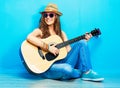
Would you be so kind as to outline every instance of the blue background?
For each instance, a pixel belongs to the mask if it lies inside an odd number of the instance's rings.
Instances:
[[[94,29],[95,28],[100,28],[102,33],[103,34],[99,37],[97,38],[93,38],[88,42],[89,48],[90,46],[91,58],[94,70],[103,73],[119,73],[120,61],[120,41],[119,37],[120,33],[120,9],[120,0],[0,0],[0,73],[25,73],[27,72],[22,63],[21,60],[19,53],[20,47],[23,40],[25,40],[27,35],[36,28],[38,27],[38,24],[40,16],[39,11],[43,11],[46,5],[50,2],[52,2],[58,5],[59,9],[63,14],[63,16],[61,16],[61,22],[62,30],[64,30],[68,36],[69,40],[70,39],[90,31]]]

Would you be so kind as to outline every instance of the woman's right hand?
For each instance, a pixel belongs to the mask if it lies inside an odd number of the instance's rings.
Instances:
[[[54,46],[56,45],[51,45],[53,46],[49,46],[49,52],[55,55],[55,56],[59,54],[59,49]]]

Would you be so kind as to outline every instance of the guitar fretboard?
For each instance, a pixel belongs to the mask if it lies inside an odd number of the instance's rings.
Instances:
[[[82,39],[85,39],[85,35],[81,35],[83,36],[79,36],[75,38],[64,42],[56,45],[57,48],[59,49],[73,43],[78,41]]]

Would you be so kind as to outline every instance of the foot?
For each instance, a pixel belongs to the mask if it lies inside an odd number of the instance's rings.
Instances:
[[[91,70],[87,73],[85,73],[83,74],[81,79],[86,81],[90,81],[99,82],[104,80],[104,78],[100,77],[97,73]]]

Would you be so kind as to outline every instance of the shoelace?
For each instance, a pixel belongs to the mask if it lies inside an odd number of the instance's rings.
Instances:
[[[94,73],[92,74],[97,75],[97,73],[92,70],[91,73]]]

